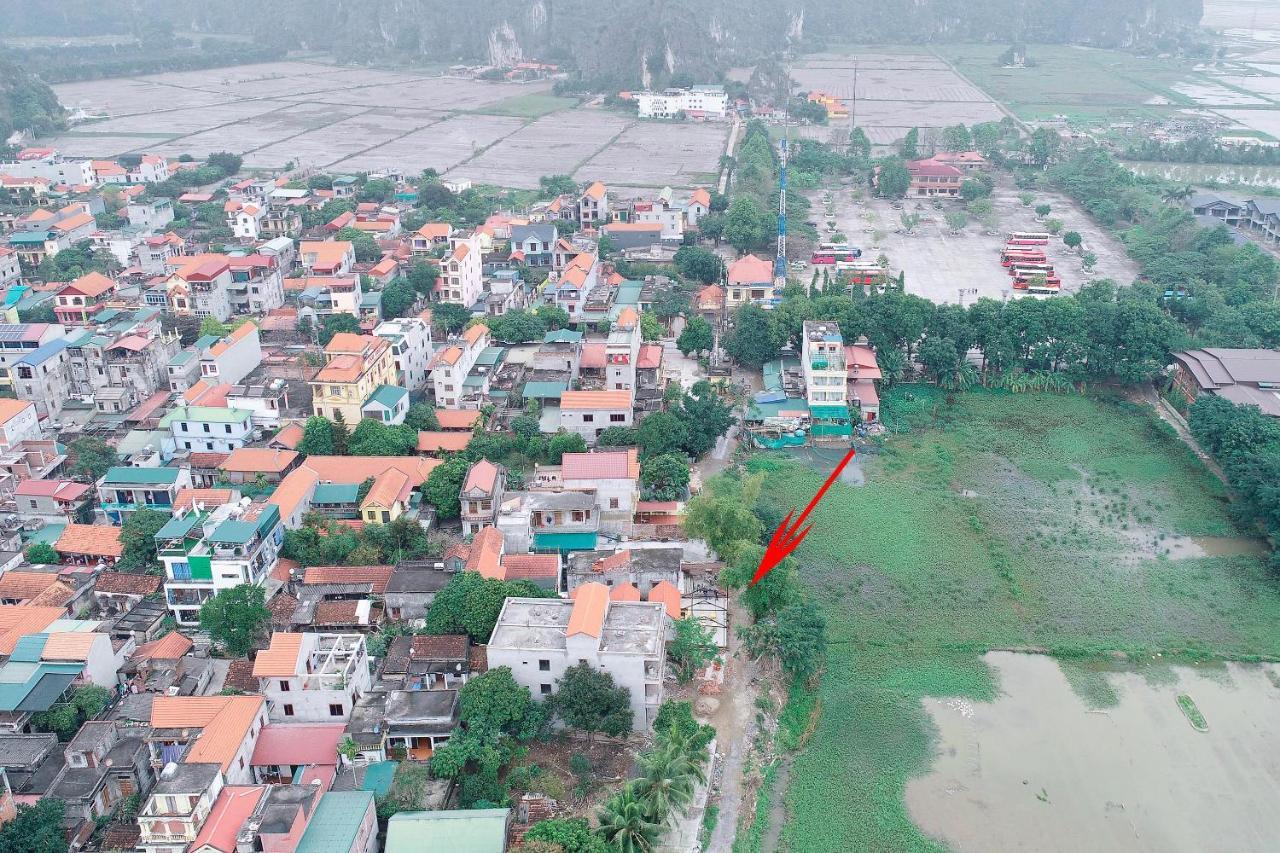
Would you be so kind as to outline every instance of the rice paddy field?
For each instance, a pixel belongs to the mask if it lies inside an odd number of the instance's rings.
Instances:
[[[993,701],[1001,686],[982,656],[996,649],[1043,651],[1057,657],[1071,686],[1087,704],[1109,701],[1103,667],[1148,672],[1175,661],[1275,659],[1280,656],[1280,592],[1257,543],[1235,528],[1222,485],[1149,411],[1119,399],[979,391],[947,399],[935,389],[904,385],[886,394],[884,417],[894,430],[880,451],[864,453],[865,486],[835,484],[813,515],[814,530],[797,553],[809,599],[825,613],[831,645],[821,689],[822,720],[791,771],[782,846],[793,851],[910,851],[943,849],[914,824],[903,801],[908,781],[929,771],[937,744],[925,697]],[[784,512],[809,500],[824,473],[780,455],[760,455],[749,466],[768,473],[764,494]]]

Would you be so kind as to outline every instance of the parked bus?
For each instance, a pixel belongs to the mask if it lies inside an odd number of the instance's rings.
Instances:
[[[862,251],[845,243],[837,243],[825,242],[819,244],[812,253],[810,263],[814,265],[832,265],[843,261],[848,262],[861,257]]]
[[[1008,246],[1029,246],[1036,245],[1047,246],[1051,235],[1046,232],[1011,232],[1006,241]]]
[[[1045,263],[1047,259],[1044,251],[1021,248],[1006,248],[1001,253],[1001,264],[1007,268],[1015,263]]]
[[[1008,270],[1009,275],[1017,277],[1037,274],[1052,275],[1054,272],[1054,265],[1045,263],[1041,264],[1021,263],[1014,263]]]
[[[1026,290],[1033,293],[1057,293],[1061,287],[1061,279],[1055,276],[1040,276],[1019,277],[1014,280],[1013,286],[1014,290]]]

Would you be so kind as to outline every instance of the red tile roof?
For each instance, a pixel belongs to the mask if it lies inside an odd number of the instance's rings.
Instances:
[[[145,596],[156,592],[160,587],[162,580],[159,576],[152,575],[107,571],[103,571],[97,576],[94,587],[94,593],[135,595]]]
[[[372,585],[372,594],[383,595],[395,567],[385,565],[373,566],[315,566],[306,569],[303,580],[304,585],[331,584],[355,584],[368,583]]]
[[[171,632],[156,640],[140,645],[132,656],[134,660],[140,661],[149,660],[175,660],[184,656],[193,646],[192,640],[184,635],[176,631]]]
[[[682,600],[678,589],[668,581],[664,580],[654,585],[650,590],[647,601],[662,603],[665,607],[668,616],[673,619],[679,619],[681,615]]]
[[[472,430],[482,417],[482,412],[474,410],[459,410],[437,409],[436,416],[442,430]]]
[[[123,545],[121,541],[121,528],[109,525],[67,524],[53,547],[61,554],[99,556],[119,558],[123,555]]]
[[[337,746],[343,735],[345,723],[330,724],[273,724],[265,726],[260,733],[250,764],[260,766],[291,765],[336,765],[338,760]]]
[[[554,554],[507,554],[502,557],[502,565],[504,572],[504,580],[559,580],[559,557]]]
[[[412,639],[410,656],[415,659],[441,661],[464,660],[468,658],[469,640],[468,635],[416,635]]]
[[[601,636],[609,599],[609,590],[605,585],[597,583],[588,583],[576,588],[574,601],[565,635],[571,637],[581,633],[598,638]]]
[[[639,591],[635,586],[628,582],[617,585],[611,588],[609,595],[610,600],[615,601],[641,601],[641,596]]]
[[[418,436],[417,451],[424,453],[449,452],[458,452],[465,449],[472,437],[471,433],[455,431],[419,431]]]
[[[730,284],[773,284],[773,262],[750,254],[731,263],[728,267],[728,280]]]
[[[471,466],[468,472],[462,488],[463,492],[479,491],[485,493],[491,493],[496,485],[499,469],[494,463],[482,458]]]
[[[585,452],[565,453],[562,458],[561,473],[563,480],[620,479],[634,478],[638,476],[638,471],[634,471],[630,454],[626,451],[606,451],[604,452]]]

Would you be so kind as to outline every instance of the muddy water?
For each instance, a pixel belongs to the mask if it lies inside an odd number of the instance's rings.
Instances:
[[[1072,690],[1053,658],[994,652],[985,659],[995,669],[1003,694],[992,704],[964,700],[928,699],[924,703],[937,728],[936,757],[931,772],[910,782],[905,796],[910,814],[923,831],[958,851],[1077,851],[1093,853],[1204,851],[1275,851],[1280,828],[1280,667],[1230,665],[1211,674],[1176,666],[1174,683],[1151,684],[1132,671],[1107,675],[1119,696],[1119,705],[1104,711],[1089,710]],[[1196,732],[1176,704],[1178,694],[1189,694],[1208,722],[1208,732]]]
[[[1221,537],[1206,536],[1202,537],[1170,537],[1160,543],[1162,554],[1172,559],[1187,559],[1205,557],[1232,556],[1264,556],[1269,552],[1266,543],[1259,539],[1236,537]]]

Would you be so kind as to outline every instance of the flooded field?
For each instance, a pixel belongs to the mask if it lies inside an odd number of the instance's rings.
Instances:
[[[957,850],[1042,851],[1159,851],[1273,851],[1280,828],[1280,677],[1274,665],[1225,665],[1205,671],[1179,666],[1162,670],[1162,679],[1146,679],[1132,671],[1105,674],[1118,699],[1113,707],[1089,708],[1074,691],[1056,661],[1049,657],[998,652],[987,655],[1001,693],[993,702],[926,698],[924,702],[938,733],[933,771],[908,783],[906,798],[911,817],[927,834]],[[1198,731],[1178,702],[1188,696],[1207,727]]]
[[[1280,187],[1280,167],[1179,163],[1125,161],[1126,167],[1140,175],[1162,178],[1184,184],[1197,185],[1217,184],[1231,186]]]

